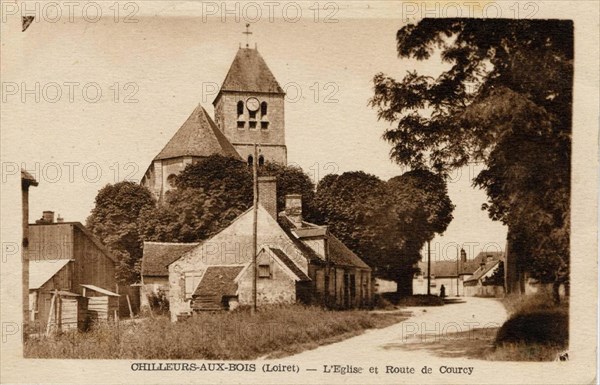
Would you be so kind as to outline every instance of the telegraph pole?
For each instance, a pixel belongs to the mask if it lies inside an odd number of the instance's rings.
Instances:
[[[460,263],[460,257],[459,255],[460,253],[458,249],[458,243],[457,246],[457,297],[460,296],[459,291],[459,285],[460,267],[459,269]]]
[[[427,272],[428,270],[427,279],[427,295],[431,295],[431,255],[430,244],[430,240],[427,241],[428,253],[428,263]]]
[[[254,155],[252,164],[253,170],[253,243],[253,254],[252,267],[253,273],[252,296],[252,306],[251,313],[255,314],[257,307],[257,254],[258,250],[257,239],[258,199],[258,171],[257,169],[258,153],[257,143],[254,143]]]

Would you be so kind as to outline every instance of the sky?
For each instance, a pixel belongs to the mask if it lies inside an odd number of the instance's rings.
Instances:
[[[52,23],[40,20],[19,36],[19,43],[2,49],[2,111],[3,171],[15,164],[21,164],[41,182],[30,194],[30,219],[39,219],[43,210],[53,210],[68,221],[85,221],[93,206],[97,191],[105,185],[123,180],[140,180],[151,161],[200,102],[213,116],[212,101],[240,45],[246,42],[244,19],[204,17],[207,12],[185,3],[164,6],[157,2],[137,10],[134,23],[122,22],[127,10],[122,9],[118,19],[106,14],[96,23],[80,18]],[[434,76],[444,68],[439,61],[419,62],[397,58],[395,34],[402,25],[399,18],[358,17],[350,10],[336,10],[331,24],[323,21],[333,11],[321,9],[316,23],[315,12],[305,9],[298,21],[262,18],[251,26],[250,46],[258,49],[279,82],[287,92],[285,111],[288,163],[298,165],[317,182],[326,174],[361,170],[386,180],[407,171],[389,160],[390,144],[380,138],[389,124],[377,120],[376,111],[367,105],[373,93],[373,76],[379,72],[401,79],[409,69]],[[473,165],[456,171],[448,183],[450,198],[456,206],[454,219],[443,236],[433,240],[433,259],[453,259],[456,254],[456,244],[462,244],[470,258],[480,251],[505,249],[506,227],[490,220],[481,208],[486,199],[484,192],[471,188],[471,181],[481,167]]]

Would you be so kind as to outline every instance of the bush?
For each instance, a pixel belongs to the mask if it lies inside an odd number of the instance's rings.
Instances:
[[[373,307],[374,309],[385,310],[392,310],[396,308],[394,304],[381,294],[375,294],[373,298]]]
[[[568,312],[558,309],[545,309],[519,313],[513,316],[503,324],[497,334],[495,344],[499,345],[507,343],[520,343],[520,342],[551,345],[555,345],[561,347],[566,347],[568,343],[568,329],[569,319]]]
[[[152,292],[147,295],[149,305],[151,310],[156,314],[168,314],[169,310],[169,302],[168,297],[165,290],[160,287],[156,292]]]

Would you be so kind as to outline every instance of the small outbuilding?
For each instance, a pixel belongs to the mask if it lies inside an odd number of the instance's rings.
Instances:
[[[88,315],[91,322],[102,322],[118,320],[119,304],[119,294],[110,291],[93,285],[83,284],[83,296],[88,298]]]

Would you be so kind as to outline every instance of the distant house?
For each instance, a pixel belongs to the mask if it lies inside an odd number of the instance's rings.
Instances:
[[[480,266],[464,283],[466,296],[502,297],[504,294],[504,285],[488,285],[486,280],[493,276],[504,262],[500,259],[489,258],[491,259],[483,260],[480,262]]]
[[[259,204],[257,210],[257,238],[258,242],[257,267],[257,301],[258,305],[302,302],[307,303],[319,303],[338,308],[348,308],[369,305],[372,295],[371,268],[329,232],[327,227],[315,225],[302,220],[302,203],[300,195],[287,195],[286,200],[286,210],[278,215],[276,211],[276,182],[274,177],[260,177],[259,182]],[[252,235],[253,223],[253,210],[249,209],[238,217],[226,228],[214,236],[185,252],[168,266],[169,276],[169,305],[172,319],[196,311],[226,309],[252,304],[252,283],[254,276],[251,262],[253,251]]]
[[[431,261],[432,268],[430,293],[434,295],[439,295],[441,286],[444,285],[446,296],[469,296],[472,292],[465,289],[465,284],[475,273],[480,268],[480,264],[499,260],[504,256],[502,252],[492,251],[494,252],[481,252],[474,258],[470,260],[464,259],[457,261]],[[419,272],[414,275],[413,282],[413,294],[427,294],[427,261],[422,261],[418,263]]]
[[[98,319],[98,314],[89,314],[87,309],[88,297],[97,296],[91,291],[101,291],[106,295],[118,298],[115,274],[116,260],[108,250],[79,222],[54,222],[54,212],[46,211],[42,220],[29,225],[29,296],[30,320],[35,322],[37,326],[45,328],[49,320],[55,326],[62,329],[75,327],[85,322],[87,316]],[[116,314],[107,302],[106,307],[107,319],[113,319]]]

